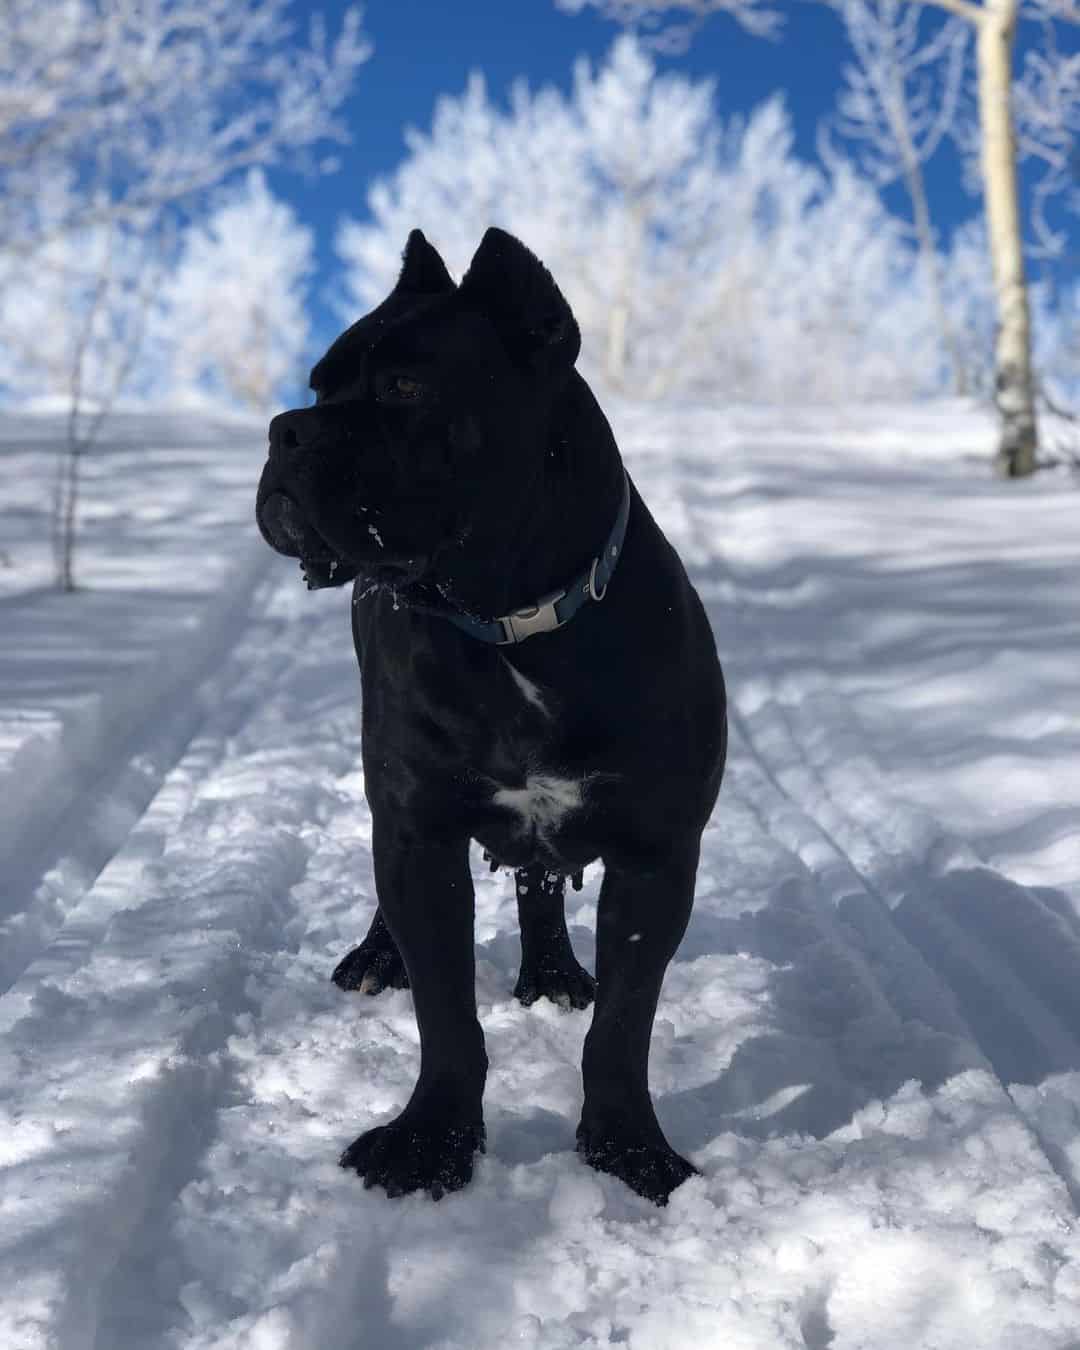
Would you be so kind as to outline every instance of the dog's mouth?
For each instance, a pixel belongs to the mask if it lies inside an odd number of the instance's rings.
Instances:
[[[355,569],[350,569],[336,559],[321,561],[301,558],[301,571],[308,589],[312,590],[333,587],[344,584],[356,575]]]
[[[275,491],[260,502],[257,517],[261,531],[269,544],[279,553],[304,559],[327,561],[335,555],[326,542],[308,522],[294,501],[283,493]]]
[[[273,492],[258,504],[257,519],[260,530],[269,545],[283,555],[299,558],[308,589],[318,589],[342,585],[357,574],[356,566],[342,559],[315,527],[311,525],[295,502],[283,492]]]
[[[275,491],[260,500],[257,509],[257,523],[267,543],[278,552],[286,556],[298,558],[308,590],[341,586],[362,574],[374,587],[385,589],[397,595],[403,594],[424,576],[429,561],[426,554],[404,557],[380,555],[358,562],[344,558],[309,520],[294,500],[283,492]],[[368,532],[379,551],[385,547],[377,527],[369,525]]]

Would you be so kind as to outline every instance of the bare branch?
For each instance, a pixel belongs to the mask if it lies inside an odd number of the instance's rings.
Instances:
[[[818,130],[821,153],[827,163],[836,159],[829,137],[833,132],[848,142],[859,166],[880,188],[899,180],[907,191],[924,280],[957,394],[967,392],[967,366],[946,305],[937,245],[922,165],[933,156],[956,116],[969,38],[969,26],[951,17],[926,33],[922,8],[902,0],[824,0],[840,14],[856,62],[843,68],[844,85],[839,96],[837,116]]]
[[[359,67],[371,52],[361,33],[359,10],[348,9],[335,36],[317,17],[311,21],[305,44],[295,41],[288,0],[71,0],[59,7],[32,0],[4,0],[4,42],[0,46],[0,237],[6,250],[40,238],[44,229],[72,230],[106,218],[114,211],[156,213],[197,196],[237,169],[298,158],[321,142],[346,139],[346,129],[338,115]],[[64,181],[68,187],[67,216],[41,212],[42,185]]]
[[[968,0],[912,0],[917,4],[925,3],[947,11],[952,14],[976,25],[980,24],[985,18],[985,13],[983,7]]]
[[[556,0],[557,7],[571,13],[579,13],[588,6],[598,9],[603,16],[632,29],[650,45],[671,52],[684,51],[703,22],[712,14],[726,13],[754,36],[776,38],[783,27],[782,9],[770,0]],[[681,22],[672,17],[681,13],[687,17]]]
[[[1022,11],[1023,17],[1045,22],[1061,21],[1080,25],[1080,0],[1027,0]]]
[[[1058,49],[1053,24],[1044,26],[1044,47],[1027,52],[1022,74],[1014,84],[1013,103],[1019,155],[1040,163],[1043,171],[1033,190],[1031,221],[1035,236],[1036,252],[1046,257],[1060,257],[1067,242],[1067,232],[1052,227],[1046,213],[1051,201],[1075,188],[1077,144],[1080,133],[1080,53],[1063,53]]]

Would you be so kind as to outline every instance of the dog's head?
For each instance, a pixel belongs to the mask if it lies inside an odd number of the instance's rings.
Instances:
[[[400,278],[387,300],[341,335],[310,373],[315,405],[279,414],[269,425],[269,457],[258,489],[256,515],[262,535],[276,551],[300,559],[310,587],[341,585],[360,574],[396,586],[419,582],[438,559],[462,544],[481,512],[504,510],[527,494],[545,452],[549,412],[577,357],[581,337],[571,311],[547,270],[517,239],[494,227],[486,233],[459,287],[452,281],[438,253],[417,229],[409,237]]]

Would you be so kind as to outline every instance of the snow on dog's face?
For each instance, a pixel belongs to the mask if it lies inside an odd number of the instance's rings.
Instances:
[[[387,299],[338,338],[310,374],[316,405],[280,414],[269,424],[270,450],[257,495],[256,516],[263,536],[277,552],[300,558],[310,587],[340,585],[359,575],[401,589],[448,572],[447,560],[464,546],[478,515],[506,508],[529,487],[545,445],[549,407],[576,358],[580,337],[572,314],[547,271],[523,245],[502,231],[489,229],[459,287],[454,284],[438,254],[417,229],[410,235],[398,284]]]

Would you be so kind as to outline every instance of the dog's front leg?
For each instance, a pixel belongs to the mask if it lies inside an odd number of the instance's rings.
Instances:
[[[698,852],[696,844],[667,857],[659,864],[640,871],[606,859],[598,909],[596,1005],[583,1052],[584,1106],[577,1134],[577,1149],[594,1168],[617,1175],[635,1191],[658,1204],[666,1204],[671,1191],[697,1170],[670,1147],[657,1121],[648,1089],[648,1054],[652,1026],[664,972],[685,930],[692,903]]]
[[[358,1171],[367,1186],[382,1185],[390,1196],[427,1189],[434,1198],[465,1185],[472,1177],[474,1152],[483,1148],[482,1094],[488,1065],[476,1009],[472,879],[469,870],[468,839],[431,842],[413,827],[388,822],[376,811],[373,844],[376,884],[381,912],[404,961],[414,1001],[421,1042],[421,1074],[409,1102],[395,1121],[362,1134],[342,1155],[341,1165]]]

